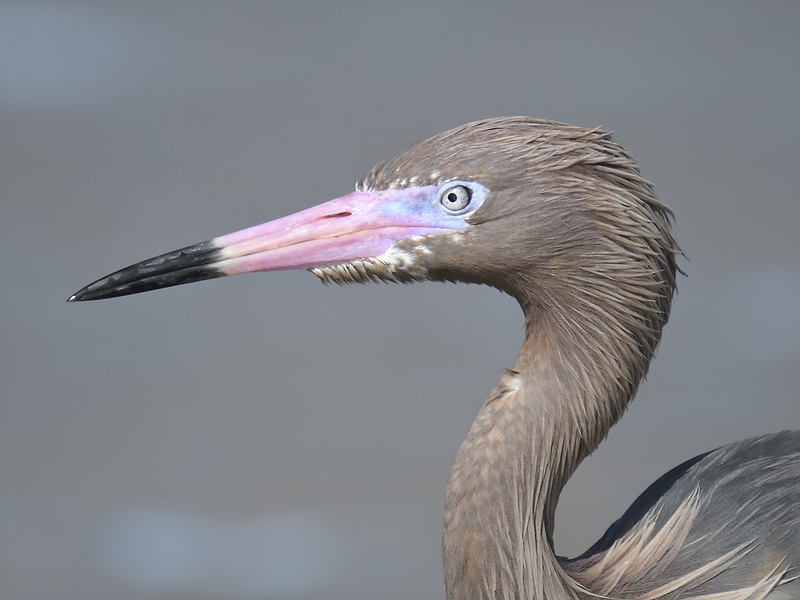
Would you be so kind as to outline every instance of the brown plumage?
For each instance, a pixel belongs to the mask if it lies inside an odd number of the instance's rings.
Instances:
[[[606,132],[514,116],[471,123],[426,140],[376,168],[359,184],[358,198],[398,197],[407,192],[433,198],[453,182],[464,182],[469,193],[489,190],[484,203],[462,216],[451,231],[398,235],[386,251],[340,260],[273,261],[233,271],[228,236],[133,266],[83,289],[72,299],[89,299],[134,292],[237,272],[304,266],[326,281],[342,283],[379,279],[404,282],[427,279],[492,285],[518,299],[525,316],[525,339],[514,367],[506,372],[477,417],[459,451],[447,486],[443,546],[447,598],[549,600],[603,598],[730,600],[800,598],[800,431],[747,440],[690,460],[655,482],[587,553],[572,561],[553,554],[554,515],[560,492],[581,461],[596,448],[627,407],[647,371],[667,320],[676,283],[678,247],[671,233],[671,215],[629,156]],[[307,218],[308,226],[322,230],[357,214],[347,205]],[[331,233],[314,239],[336,240]]]

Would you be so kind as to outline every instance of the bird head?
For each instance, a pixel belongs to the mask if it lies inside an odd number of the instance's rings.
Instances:
[[[343,283],[376,280],[406,282],[424,279],[489,284],[526,302],[549,295],[548,287],[588,268],[619,260],[620,253],[656,255],[657,269],[675,275],[672,254],[676,247],[669,233],[669,211],[656,200],[651,186],[641,177],[631,157],[604,132],[524,117],[505,117],[470,123],[423,141],[373,169],[357,186],[357,191],[295,214],[156,257],[116,272],[93,283],[71,296],[70,302],[115,297],[239,273],[307,268],[327,282]]]

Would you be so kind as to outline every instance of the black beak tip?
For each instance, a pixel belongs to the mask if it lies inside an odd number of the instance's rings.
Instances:
[[[81,289],[67,299],[68,303],[89,301],[122,296],[134,293],[138,291],[147,291],[144,289],[132,289],[133,286],[127,285],[120,286],[115,284],[110,280],[112,276],[109,276],[93,283]]]
[[[126,292],[122,292],[110,286],[103,285],[107,278],[104,278],[81,289],[72,295],[66,301],[70,303],[77,302],[81,302],[126,295]]]
[[[98,280],[83,288],[68,298],[67,302],[78,302],[119,297],[223,276],[226,274],[213,264],[220,258],[220,251],[211,240],[158,256],[127,267]]]

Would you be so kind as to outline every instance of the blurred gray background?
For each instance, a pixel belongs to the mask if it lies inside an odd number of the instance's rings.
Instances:
[[[522,314],[511,300],[488,288],[436,284],[326,288],[307,272],[246,275],[111,301],[68,306],[66,297],[92,280],[141,259],[277,217],[349,192],[363,173],[413,143],[461,123],[490,116],[525,114],[613,130],[677,214],[676,233],[688,257],[673,317],[650,375],[627,416],[567,486],[557,517],[557,551],[572,556],[587,548],[654,478],[687,458],[739,438],[800,426],[800,4],[793,2],[378,3],[2,2],[0,11],[0,599],[441,598],[440,534],[445,484],[456,449],[503,368],[512,364],[521,340]]]

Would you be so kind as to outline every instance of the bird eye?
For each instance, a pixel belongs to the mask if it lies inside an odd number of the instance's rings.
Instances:
[[[449,211],[454,212],[460,212],[469,206],[472,196],[472,190],[464,185],[458,184],[446,188],[441,192],[439,200],[443,207]]]

